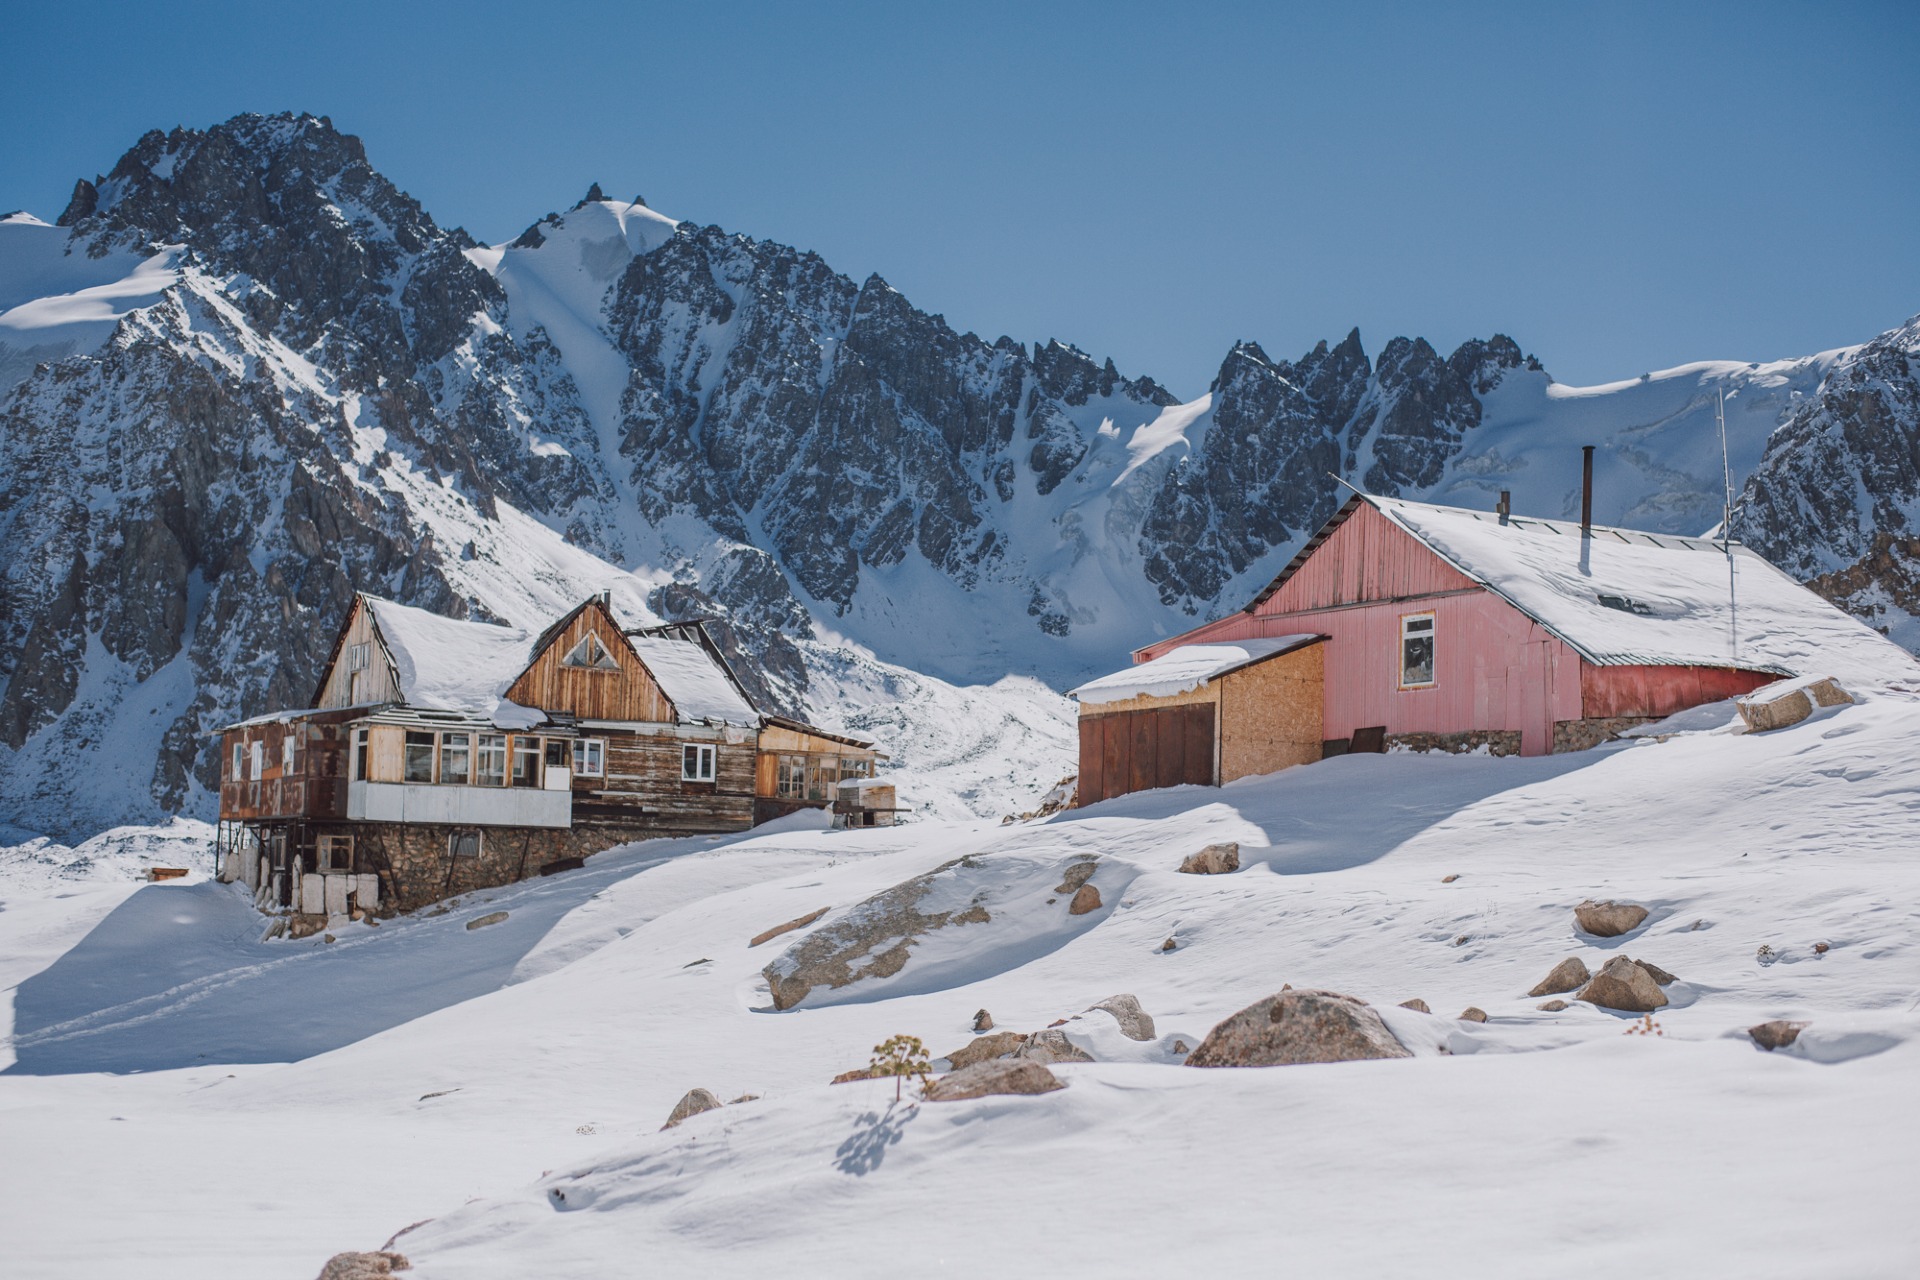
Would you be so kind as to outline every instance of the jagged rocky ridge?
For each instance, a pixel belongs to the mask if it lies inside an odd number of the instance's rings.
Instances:
[[[207,735],[231,717],[304,701],[352,590],[372,590],[457,615],[527,622],[610,580],[635,618],[709,616],[766,706],[833,717],[812,691],[807,655],[823,627],[922,672],[971,681],[1024,670],[1061,682],[1120,660],[1132,645],[1236,606],[1339,502],[1329,472],[1379,491],[1478,503],[1511,486],[1522,508],[1561,515],[1573,500],[1573,431],[1604,445],[1603,517],[1691,531],[1717,520],[1718,453],[1696,437],[1711,385],[1745,397],[1735,464],[1753,479],[1743,518],[1758,522],[1783,501],[1784,444],[1759,452],[1780,421],[1811,422],[1833,378],[1869,359],[1870,348],[1770,366],[1699,365],[1568,400],[1510,338],[1468,342],[1444,358],[1422,339],[1395,338],[1370,360],[1357,332],[1291,362],[1239,343],[1205,396],[1191,402],[1060,342],[987,341],[917,309],[876,275],[857,285],[808,252],[667,218],[599,192],[495,248],[438,224],[323,118],[243,116],[211,129],[148,133],[103,179],[79,183],[58,227],[1,223],[0,280],[14,239],[63,240],[63,263],[141,263],[165,285],[95,339],[27,349],[54,353],[0,392],[0,814],[51,826],[68,807],[45,794],[77,760],[130,776],[114,820],[201,803],[216,773]],[[1876,553],[1877,511],[1844,549],[1781,517],[1773,553],[1804,572],[1834,575]],[[1888,366],[1885,395],[1909,397],[1871,450],[1895,504],[1899,432],[1912,442],[1912,366]],[[1834,593],[1863,608],[1893,601],[1884,575]],[[23,296],[0,298],[0,348],[21,322]],[[1842,470],[1867,456],[1853,445],[1824,464]]]

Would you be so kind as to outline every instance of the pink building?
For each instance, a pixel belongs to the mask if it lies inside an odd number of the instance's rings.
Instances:
[[[1277,717],[1319,736],[1321,756],[1401,747],[1532,755],[1590,747],[1632,727],[1791,676],[1824,674],[1867,685],[1920,678],[1920,669],[1906,653],[1737,544],[1355,495],[1244,610],[1136,651],[1135,666],[1072,691],[1081,700],[1083,803],[1147,786],[1232,780],[1220,745],[1257,731],[1272,738]],[[1269,640],[1320,637],[1311,661],[1294,657],[1293,679],[1319,682],[1317,707],[1307,712],[1296,692],[1285,710],[1210,690],[1208,671],[1237,672],[1272,661]],[[1199,702],[1213,706],[1213,776],[1207,778],[1190,743]],[[1176,716],[1184,751],[1161,751],[1159,741]],[[1133,720],[1092,723],[1119,714]]]

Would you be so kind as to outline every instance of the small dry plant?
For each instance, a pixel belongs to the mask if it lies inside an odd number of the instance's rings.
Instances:
[[[906,1035],[895,1035],[874,1048],[869,1070],[873,1077],[893,1076],[896,1080],[896,1102],[901,1099],[902,1078],[910,1076],[918,1077],[924,1085],[931,1074],[929,1052],[917,1037]]]
[[[1663,1036],[1664,1032],[1660,1024],[1649,1014],[1644,1015],[1640,1021],[1629,1025],[1624,1033],[1628,1035]]]

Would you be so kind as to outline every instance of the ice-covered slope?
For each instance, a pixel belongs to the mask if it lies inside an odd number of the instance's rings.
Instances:
[[[1369,1273],[1449,1276],[1902,1274],[1920,1250],[1903,1198],[1920,1124],[1909,1081],[1920,1066],[1920,934],[1911,801],[1920,788],[1920,703],[1892,694],[1759,737],[1711,728],[1540,759],[1400,755],[1343,758],[1229,786],[1138,794],[1033,825],[939,824],[844,834],[781,827],[725,839],[654,843],[596,856],[584,870],[461,900],[445,915],[339,929],[336,942],[264,943],[244,894],[200,881],[140,888],[84,937],[46,912],[97,916],[112,903],[44,897],[45,874],[0,875],[0,954],[30,952],[7,932],[21,894],[35,894],[42,965],[12,991],[14,1064],[0,1077],[0,1194],[14,1211],[9,1259],[24,1274],[204,1275],[213,1267],[298,1280],[335,1250],[395,1243],[425,1280],[604,1275],[643,1257],[663,1274],[890,1274],[905,1255],[925,1269],[976,1267],[983,1248],[1054,1270]],[[990,901],[989,946],[952,951],[938,983],[901,979],[775,1014],[760,970],[798,933],[753,949],[752,936],[826,906],[825,928],[860,899],[965,855],[976,888],[1005,896],[1032,878],[1018,868],[1100,858],[1106,906],[1079,918],[1035,895]],[[981,1006],[1004,1028],[1031,1032],[1057,1020],[1098,1062],[1054,1068],[1068,1087],[1044,1097],[895,1105],[890,1083],[826,1084],[892,1033],[919,1034],[938,1055],[964,1044]],[[1372,1002],[1416,1056],[1391,1062],[1204,1072],[1180,1065],[1176,1046],[1282,984],[1342,990]],[[1580,1004],[1551,1013],[1523,993],[1564,956],[1644,958],[1677,974],[1653,1036],[1625,1035],[1637,1020]],[[1615,940],[1577,933],[1571,908],[1589,895],[1647,904],[1646,924]],[[1157,1026],[1138,1043],[1087,1006],[1120,991],[1137,995]],[[1227,877],[1177,874],[1182,856],[1222,838],[1240,842],[1243,870]],[[694,1086],[742,1101],[658,1133],[674,1101]],[[1793,1049],[1763,1054],[1743,1028],[1782,1016],[1811,1022]],[[1418,995],[1434,1015],[1395,1007]]]

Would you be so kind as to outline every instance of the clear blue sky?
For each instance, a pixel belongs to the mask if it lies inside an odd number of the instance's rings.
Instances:
[[[1564,382],[1598,382],[1699,358],[1773,359],[1862,340],[1920,310],[1920,5],[1087,5],[393,3],[121,4],[87,6],[13,5],[0,46],[0,208],[58,214],[76,177],[103,172],[147,128],[210,124],[242,110],[309,110],[364,138],[371,160],[443,221],[495,242],[578,198],[591,180],[672,214],[810,248],[856,279],[877,270],[918,304],[986,337],[1063,338],[1195,396],[1236,337],[1291,357],[1358,324],[1372,353],[1394,334],[1424,334],[1444,351],[1465,337],[1508,331]]]

